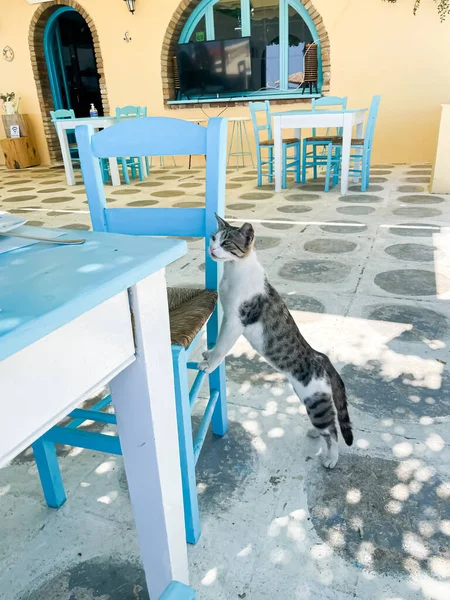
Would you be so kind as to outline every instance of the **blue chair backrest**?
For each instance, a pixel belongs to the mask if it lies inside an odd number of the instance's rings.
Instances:
[[[121,107],[116,107],[116,116],[118,121],[125,119],[134,118],[147,117],[147,107],[136,106],[132,105]]]
[[[73,109],[68,110],[66,109],[59,109],[55,111],[49,111],[53,122],[57,120],[64,119],[69,119],[75,118],[75,114]],[[75,143],[75,129],[71,129],[66,131],[67,137],[68,135],[68,140],[71,145]]]
[[[381,94],[373,96],[367,120],[364,138],[364,151],[371,151],[375,129],[376,122],[377,118],[381,99]]]
[[[252,121],[254,130],[255,140],[258,144],[261,141],[259,137],[259,131],[267,131],[267,139],[272,140],[272,123],[270,106],[270,102],[268,100],[264,102],[250,102],[249,105],[251,113]],[[265,112],[265,122],[262,124],[258,124],[257,117],[258,112]]]
[[[312,110],[320,109],[324,107],[336,109],[339,108],[346,110],[348,97],[328,96],[326,97],[322,97],[317,99],[313,98],[312,103]],[[342,128],[337,128],[337,135],[342,135]],[[312,128],[312,135],[315,136],[317,135],[316,128]],[[327,135],[329,135],[329,130],[327,130]]]
[[[225,204],[227,119],[211,118],[206,127],[178,119],[164,117],[149,117],[145,118],[125,120],[94,134],[92,126],[76,126],[76,136],[93,229],[99,231],[139,235],[205,237],[206,288],[217,290],[221,273],[220,266],[210,258],[207,248],[210,236],[217,230],[216,212],[220,217],[224,215]],[[177,155],[206,155],[206,191],[204,208],[108,208],[106,201],[98,158],[130,156],[173,156]]]

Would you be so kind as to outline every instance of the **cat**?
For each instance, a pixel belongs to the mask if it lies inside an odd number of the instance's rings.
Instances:
[[[313,349],[303,337],[284,302],[276,290],[270,284],[254,250],[254,229],[250,223],[245,223],[240,227],[233,227],[216,214],[219,230],[210,238],[209,253],[212,259],[224,263],[224,271],[219,290],[219,297],[225,313],[216,346],[203,353],[203,359],[197,368],[208,373],[215,371],[242,333],[252,346],[275,369],[285,375],[304,404],[313,427],[308,433],[312,437],[323,437],[326,443],[326,450],[321,452],[322,464],[328,468],[335,468],[339,455],[336,422],[336,411],[341,432],[346,444],[352,446],[353,434],[347,406],[345,386],[340,376],[327,356]]]

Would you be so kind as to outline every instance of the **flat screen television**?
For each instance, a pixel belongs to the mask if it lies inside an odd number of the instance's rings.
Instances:
[[[180,83],[180,90],[183,95],[188,97],[211,96],[220,96],[226,94],[243,92],[252,90],[252,76],[250,42],[250,38],[242,38],[238,39],[214,41],[194,42],[179,45],[178,52],[178,64]]]

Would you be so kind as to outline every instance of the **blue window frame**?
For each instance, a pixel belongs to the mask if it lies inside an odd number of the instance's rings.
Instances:
[[[300,0],[203,0],[194,10],[185,24],[179,39],[179,43],[197,42],[244,37],[250,37],[252,48],[252,72],[256,91],[243,93],[239,96],[263,98],[305,97],[320,95],[323,81],[319,35],[312,19]],[[317,66],[318,76],[316,93],[307,93],[302,85],[304,74],[304,57],[307,50],[307,44],[317,44]],[[192,103],[202,101],[210,102],[231,99],[223,97],[215,98],[180,98],[174,102]],[[235,93],[232,99],[237,99]]]

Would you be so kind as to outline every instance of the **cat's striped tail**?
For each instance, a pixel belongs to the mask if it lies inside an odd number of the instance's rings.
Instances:
[[[331,382],[333,400],[336,408],[340,429],[343,437],[347,445],[350,446],[353,444],[353,434],[348,409],[346,392],[344,383],[339,374],[330,362],[330,368],[328,370]]]

